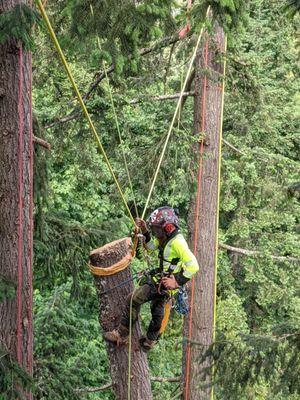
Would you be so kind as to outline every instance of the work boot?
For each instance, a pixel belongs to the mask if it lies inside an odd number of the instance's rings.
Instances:
[[[104,339],[111,343],[118,345],[116,346],[126,345],[128,342],[128,329],[122,326],[119,326],[118,328],[111,331],[106,332],[105,331],[103,335]]]
[[[157,342],[158,341],[152,340],[151,340],[146,336],[142,336],[139,340],[139,341],[142,351],[147,352],[153,348]]]

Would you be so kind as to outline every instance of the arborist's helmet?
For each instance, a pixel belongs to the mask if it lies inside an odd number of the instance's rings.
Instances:
[[[149,224],[150,228],[153,227],[160,227],[165,230],[167,234],[171,234],[174,229],[179,228],[179,219],[177,214],[173,208],[166,206],[164,206],[157,209],[152,212],[149,218]]]

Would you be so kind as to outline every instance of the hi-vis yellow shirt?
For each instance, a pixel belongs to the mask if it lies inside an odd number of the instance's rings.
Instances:
[[[172,238],[168,241],[164,248],[163,255],[163,268],[164,272],[169,272],[169,268],[171,263],[173,259],[179,259],[179,260],[175,268],[172,272],[174,274],[181,272],[186,279],[191,279],[194,274],[199,270],[199,266],[196,258],[190,249],[185,239],[182,234],[178,233]],[[155,237],[145,244],[147,249],[151,252],[159,249],[159,242]]]

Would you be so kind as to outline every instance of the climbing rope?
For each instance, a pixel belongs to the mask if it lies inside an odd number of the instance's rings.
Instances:
[[[106,79],[108,86],[110,99],[113,112],[117,129],[120,144],[121,148],[122,155],[125,168],[129,185],[133,199],[136,216],[139,217],[138,208],[137,210],[137,205],[133,188],[133,186],[130,174],[128,165],[124,148],[124,144],[122,139],[118,120],[116,112],[112,95],[111,87],[110,85],[106,67],[104,62],[102,63]],[[99,37],[98,39],[98,44],[100,50],[100,46]]]
[[[24,176],[24,129],[23,86],[23,48],[21,42],[20,44],[18,58],[19,75],[18,94],[18,105],[19,125],[18,152],[19,156],[18,163],[19,184],[18,209],[18,242],[17,246],[18,248],[17,291],[17,330],[16,334],[17,338],[17,360],[20,366],[22,363],[22,338],[23,332],[22,309],[23,272],[23,218]]]
[[[99,149],[103,156],[112,177],[116,185],[127,212],[130,218],[135,226],[135,222],[126,200],[125,196],[121,188],[118,180],[115,174],[100,140],[99,136],[93,123],[90,116],[85,104],[74,79],[70,68],[67,62],[63,52],[58,41],[47,14],[41,1],[37,0],[37,4],[45,22],[52,41],[57,51],[69,78],[77,97],[84,114],[88,122],[90,128],[93,134]]]
[[[135,256],[138,243],[138,235],[136,232],[132,243],[132,250],[128,252],[127,253],[123,258],[114,264],[109,267],[94,266],[90,263],[88,263],[88,267],[89,267],[91,273],[96,276],[108,276],[113,275],[127,268],[131,261]],[[127,240],[131,243],[131,240],[128,236]]]
[[[124,147],[124,145],[121,134],[119,122],[114,103],[111,86],[110,84],[106,66],[104,61],[102,61],[102,65],[104,72],[108,88],[111,105],[113,112],[115,122],[122,154],[124,164],[127,176],[128,181],[132,196],[134,204],[135,212],[137,217],[139,216],[135,197],[131,178],[129,170],[125,152]],[[98,35],[97,36],[97,41],[99,52],[100,54],[101,52],[101,48],[100,39]],[[92,4],[90,4],[90,8],[92,17],[94,17],[94,13]]]
[[[167,147],[174,125],[176,118],[180,108],[183,96],[191,71],[197,52],[204,30],[204,25],[199,34],[194,50],[189,66],[184,83],[182,87],[178,102],[168,131],[164,145],[162,151],[154,176],[144,208],[141,219],[144,219],[152,194],[158,175]],[[208,17],[210,9],[210,6],[209,6],[206,13],[206,18]]]

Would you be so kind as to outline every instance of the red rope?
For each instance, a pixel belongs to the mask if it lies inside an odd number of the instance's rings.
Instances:
[[[23,226],[23,183],[24,162],[23,158],[24,146],[24,120],[23,97],[23,52],[22,45],[20,42],[19,55],[19,96],[18,103],[19,125],[19,135],[18,158],[19,180],[19,197],[18,204],[19,208],[18,219],[18,253],[17,292],[17,359],[20,365],[22,365],[22,297],[23,275]]]
[[[32,271],[33,259],[33,195],[33,136],[32,113],[32,56],[29,52],[29,67],[30,75],[29,90],[28,97],[29,95],[30,118],[29,145],[29,211],[29,236],[28,267],[28,275],[29,291],[28,295],[29,297],[27,307],[28,330],[27,353],[27,369],[30,374],[34,373],[33,372],[33,358],[32,354],[33,350],[33,330],[32,321],[33,317],[32,313],[33,303],[33,292],[32,283],[33,275]],[[30,393],[30,399],[33,397]]]
[[[203,137],[200,144],[200,153],[197,183],[196,211],[195,217],[194,236],[193,251],[196,256],[198,250],[199,224],[200,207],[201,193],[201,187],[203,167],[204,139],[203,141]],[[187,345],[186,368],[185,395],[185,400],[189,399],[190,374],[191,364],[191,348],[192,330],[193,314],[195,291],[195,280],[193,276],[192,280],[191,293],[190,305],[189,324],[189,333]],[[201,127],[202,135],[205,131],[206,125],[206,104],[207,82],[207,78],[205,74],[202,83],[202,94]],[[207,67],[208,61],[208,40],[206,40],[204,57],[205,63],[205,67]]]
[[[187,23],[185,27],[180,30],[179,34],[179,38],[182,39],[184,38],[186,34],[190,31],[190,19],[189,12],[192,7],[192,0],[188,0],[187,9]]]

